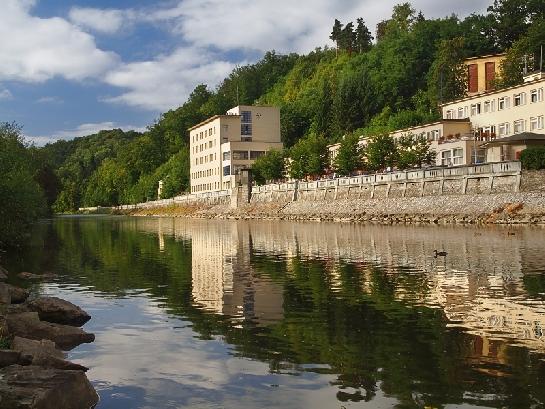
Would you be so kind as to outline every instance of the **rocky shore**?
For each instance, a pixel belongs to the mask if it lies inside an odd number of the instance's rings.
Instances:
[[[6,283],[11,278],[9,272],[0,266],[0,409],[85,409],[94,407],[98,401],[98,395],[84,373],[89,369],[66,359],[65,351],[71,350],[80,344],[94,342],[95,336],[79,328],[91,318],[85,311],[70,302],[54,297],[41,297],[35,296],[25,289]],[[40,275],[24,272],[17,275],[21,280],[42,280],[52,278],[51,274]]]
[[[292,202],[261,202],[247,204],[235,209],[225,204],[210,205],[204,204],[188,206],[176,206],[140,209],[123,212],[123,214],[135,216],[152,216],[246,220],[250,219],[310,221],[325,221],[391,224],[520,224],[541,225],[545,224],[545,192],[521,192],[513,193],[432,196],[403,198],[380,198],[372,199],[346,198],[334,200],[304,200]]]

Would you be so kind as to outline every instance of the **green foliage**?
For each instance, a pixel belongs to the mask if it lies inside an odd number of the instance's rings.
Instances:
[[[336,172],[341,175],[349,175],[356,170],[362,168],[363,151],[359,144],[359,136],[356,134],[346,135],[342,140],[336,156],[334,160],[334,168]]]
[[[397,149],[396,144],[393,138],[387,134],[378,135],[371,138],[364,151],[364,155],[367,167],[371,170],[376,171],[380,171],[385,169],[388,167],[392,167],[396,164],[397,156]]]
[[[45,215],[46,205],[42,189],[35,179],[37,169],[31,153],[22,135],[21,128],[13,123],[0,123],[0,247],[19,244],[26,234],[31,223],[41,216]]]
[[[289,168],[289,173],[292,178],[301,179],[309,175],[313,176],[322,174],[328,165],[328,157],[327,140],[323,137],[313,133],[301,139],[290,149],[289,156],[291,160]]]
[[[461,98],[466,95],[467,87],[467,69],[464,63],[465,54],[464,49],[464,45],[465,41],[463,37],[457,37],[449,40],[441,40],[439,46],[434,63],[431,68],[429,79],[429,84],[430,100],[441,103]]]
[[[545,169],[545,147],[533,147],[523,150],[520,158],[523,168],[529,170],[540,170]]]
[[[281,179],[284,177],[285,167],[285,156],[283,151],[277,150],[269,150],[262,156],[258,158],[252,166],[252,173],[255,181],[259,184],[263,184],[268,181]]]
[[[422,167],[424,164],[429,165],[433,163],[435,159],[435,152],[431,151],[430,144],[426,139],[427,138],[421,136],[417,137],[411,134],[403,136],[396,141],[396,167],[402,170],[417,167]]]

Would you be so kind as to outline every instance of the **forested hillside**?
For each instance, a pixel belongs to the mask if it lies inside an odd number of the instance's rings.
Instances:
[[[342,136],[356,132],[373,135],[434,120],[439,118],[437,103],[462,96],[465,91],[465,71],[461,63],[463,58],[505,51],[509,54],[503,69],[505,85],[521,82],[521,63],[523,54],[537,55],[540,45],[545,43],[545,3],[541,0],[496,0],[485,15],[471,15],[464,19],[453,16],[430,20],[406,3],[395,7],[390,18],[379,23],[373,37],[365,22],[365,16],[354,16],[354,22],[339,22],[332,17],[331,38],[337,46],[318,48],[306,55],[267,53],[258,63],[236,68],[214,91],[204,84],[197,86],[184,105],[165,113],[143,133],[125,132],[119,130],[107,131],[70,141],[60,141],[43,147],[43,164],[48,169],[54,169],[54,175],[48,175],[50,184],[60,183],[52,203],[54,211],[65,212],[74,210],[81,206],[112,205],[138,202],[156,198],[157,182],[165,180],[164,198],[189,190],[188,128],[212,115],[221,114],[237,104],[272,104],[281,107],[283,141],[288,148],[303,138],[317,138],[328,143],[338,141]],[[538,64],[537,57],[529,63]]]

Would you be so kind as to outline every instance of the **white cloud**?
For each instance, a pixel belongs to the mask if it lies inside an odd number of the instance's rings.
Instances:
[[[7,89],[3,88],[4,89],[0,88],[0,100],[9,100],[13,98],[13,96],[11,92]]]
[[[116,87],[124,88],[128,91],[118,96],[103,99],[109,102],[120,103],[154,111],[167,110],[182,104],[196,85],[203,82],[213,86],[220,81],[234,68],[235,64],[222,60],[215,55],[202,49],[194,48],[178,48],[172,54],[158,57],[154,60],[127,64],[109,73],[105,79],[106,83]]]
[[[103,33],[110,34],[116,33],[130,18],[130,11],[126,11],[111,9],[103,9],[89,8],[73,7],[69,13],[69,19],[75,24],[79,26]]]
[[[117,54],[98,49],[95,43],[94,38],[62,18],[40,18],[31,16],[30,11],[35,2],[30,0],[3,0],[0,16],[0,46],[0,80],[13,80],[29,82],[40,82],[59,76],[71,80],[79,80],[96,77],[113,67],[118,61]]]

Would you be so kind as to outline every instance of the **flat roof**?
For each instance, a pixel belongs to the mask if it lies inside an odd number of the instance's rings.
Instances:
[[[407,132],[413,130],[430,126],[438,125],[446,123],[470,123],[470,119],[468,118],[464,118],[462,119],[442,119],[442,120],[431,123],[415,126],[398,130],[393,131],[388,134],[390,135],[396,133],[403,132]]]
[[[470,57],[463,60],[466,61],[470,61],[482,59],[486,59],[494,57],[498,57],[505,56],[506,54],[504,51],[503,53],[487,54],[489,55]]]
[[[232,114],[234,115],[216,115],[209,118],[197,124],[187,130],[191,131],[202,126],[207,124],[217,119],[229,117],[227,118],[239,118],[240,116],[241,115],[236,115]]]
[[[456,104],[460,102],[472,100],[499,93],[508,91],[539,83],[541,82],[545,82],[545,78],[541,78],[543,79],[538,79],[533,81],[527,82],[517,85],[510,87],[494,90],[487,92],[480,93],[475,95],[469,96],[463,98],[439,105],[441,107],[443,107]]]
[[[482,146],[492,146],[513,143],[517,142],[532,141],[541,141],[545,142],[545,134],[540,134],[529,132],[524,132],[517,134],[513,135],[496,139],[492,141],[487,142]]]

